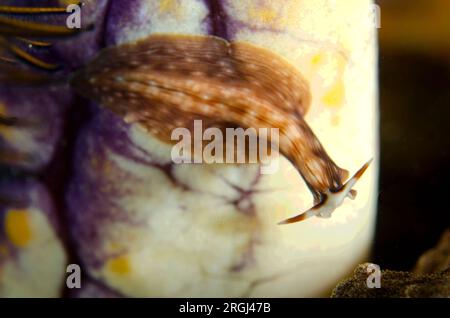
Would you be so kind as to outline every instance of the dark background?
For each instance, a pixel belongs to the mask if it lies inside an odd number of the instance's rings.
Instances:
[[[376,2],[381,6],[380,53],[380,89],[381,131],[380,141],[381,151],[379,195],[378,202],[378,220],[373,261],[385,269],[409,270],[413,267],[418,257],[426,250],[434,246],[445,229],[450,227],[450,17],[450,0],[380,0]]]

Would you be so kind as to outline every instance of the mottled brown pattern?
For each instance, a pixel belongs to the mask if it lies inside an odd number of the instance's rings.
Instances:
[[[340,190],[348,173],[333,162],[303,118],[309,107],[311,98],[308,83],[296,68],[279,56],[267,50],[242,42],[230,43],[220,38],[208,36],[174,35],[158,34],[137,42],[105,50],[83,70],[73,77],[72,84],[79,93],[102,104],[124,118],[129,123],[140,122],[150,133],[169,143],[172,130],[178,127],[192,128],[193,119],[203,119],[203,128],[214,127],[222,129],[227,127],[280,128],[280,152],[292,161],[303,177],[311,190],[317,204],[321,201],[327,192]]]

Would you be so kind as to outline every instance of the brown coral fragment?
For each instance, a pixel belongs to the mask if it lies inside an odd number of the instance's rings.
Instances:
[[[450,297],[450,229],[446,230],[437,246],[424,253],[419,259],[413,272],[406,272],[383,270],[381,276],[381,288],[369,288],[367,282],[368,277],[371,271],[368,271],[369,264],[362,264],[357,267],[354,272],[354,276],[340,283],[333,291],[331,297],[338,298],[358,297],[359,298],[386,298],[390,297],[413,298],[439,298]]]
[[[422,275],[410,272],[393,271],[387,270],[382,271],[381,278],[381,284],[380,288],[369,288],[367,282],[368,277],[370,273],[367,268],[370,264],[361,264],[354,270],[354,276],[340,283],[333,291],[331,297],[334,298],[443,298],[450,297],[450,269],[432,274]]]
[[[422,255],[417,262],[415,267],[414,272],[418,274],[424,274],[442,271],[446,269],[450,268],[450,229],[447,229],[442,236],[437,246],[429,250]]]

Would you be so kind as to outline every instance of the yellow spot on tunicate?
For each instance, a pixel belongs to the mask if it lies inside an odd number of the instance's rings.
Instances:
[[[212,227],[216,233],[227,234],[240,233],[243,231],[252,231],[257,229],[260,224],[259,224],[257,219],[248,217],[243,215],[238,214],[233,217],[227,220],[223,220],[213,223]]]
[[[119,257],[109,260],[107,266],[110,271],[118,275],[125,275],[131,272],[131,267],[128,256],[119,256]]]
[[[319,53],[315,55],[311,58],[311,64],[315,65],[316,66],[320,64],[323,60],[324,58],[322,54]]]
[[[177,0],[161,0],[159,4],[159,10],[160,14],[164,14],[169,13],[172,15],[177,15],[175,16],[180,17],[182,13],[181,10],[181,8]]]
[[[248,16],[252,19],[257,21],[255,22],[259,22],[265,24],[274,25],[278,25],[279,16],[277,12],[274,10],[270,8],[258,8],[253,6],[249,8]]]
[[[337,107],[341,106],[344,102],[345,96],[345,86],[342,80],[339,80],[323,97],[322,99],[323,103],[327,106],[333,107]]]
[[[114,166],[112,162],[111,161],[107,161],[103,163],[102,169],[104,174],[107,175],[111,174],[115,169],[114,170]]]
[[[0,259],[3,256],[7,256],[9,252],[8,248],[6,246],[0,245]]]
[[[331,119],[331,125],[334,126],[338,126],[340,123],[340,119],[339,115],[335,114],[337,115],[333,115]]]
[[[249,7],[248,11],[248,15],[249,19],[253,20],[257,23],[263,24],[278,30],[290,26],[297,26],[299,19],[299,12],[301,5],[301,1],[273,1],[271,2],[267,1],[262,4],[258,1],[254,1]]]
[[[338,54],[321,51],[313,55],[310,60],[312,73],[315,78],[314,80],[318,85],[318,90],[322,92],[321,102],[326,106],[331,107],[341,107],[345,102],[345,73],[347,68],[348,62],[344,57]]]
[[[109,244],[107,246],[107,250],[112,253],[117,253],[124,250],[123,249],[124,247],[123,242],[111,241],[113,242],[109,242]]]
[[[25,210],[9,210],[6,215],[5,220],[5,231],[8,238],[11,243],[18,247],[25,247],[29,243],[32,238],[32,233],[30,224],[29,213]]]

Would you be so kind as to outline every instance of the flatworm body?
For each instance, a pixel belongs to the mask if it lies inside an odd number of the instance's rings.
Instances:
[[[331,195],[345,191],[344,196],[354,197],[355,193],[351,188],[343,186],[348,175],[347,171],[338,167],[329,156],[304,119],[310,105],[311,97],[308,83],[297,69],[283,58],[269,51],[244,42],[228,42],[218,37],[208,36],[176,35],[160,34],[150,36],[144,40],[104,50],[96,59],[72,78],[72,84],[79,93],[107,107],[130,123],[138,122],[159,139],[170,143],[171,132],[178,127],[192,128],[194,119],[201,119],[206,127],[216,127],[223,130],[227,127],[278,128],[280,132],[279,150],[295,165],[313,194],[317,208],[323,206]],[[319,211],[312,214],[327,217]],[[357,174],[359,178],[366,167]]]

